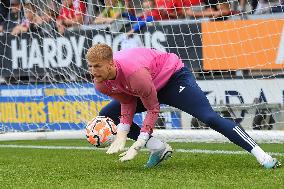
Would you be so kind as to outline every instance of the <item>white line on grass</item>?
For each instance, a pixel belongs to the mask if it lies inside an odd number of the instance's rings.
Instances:
[[[46,146],[28,145],[0,145],[0,148],[20,148],[39,149],[55,149],[62,150],[60,149],[69,150],[106,150],[106,148],[100,148],[88,147],[70,146]],[[173,150],[176,152],[187,153],[193,153],[212,154],[249,154],[248,152],[244,151],[236,151],[218,150],[211,150],[193,149],[177,149]],[[270,152],[268,152],[269,154],[277,156],[284,156],[284,153]],[[142,150],[145,151],[146,151],[146,149]]]

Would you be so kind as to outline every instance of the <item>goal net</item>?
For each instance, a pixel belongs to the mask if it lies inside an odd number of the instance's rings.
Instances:
[[[282,7],[280,1],[255,1],[218,0],[176,0],[171,2],[163,0],[127,0],[123,1],[111,0],[54,0],[31,0],[27,1],[13,0],[8,6],[1,1],[1,9],[9,11],[1,16],[0,35],[1,80],[0,91],[0,140],[85,138],[84,127],[111,99],[95,90],[91,77],[87,70],[85,54],[92,45],[99,43],[106,43],[116,51],[127,48],[146,47],[168,52],[176,53],[193,73],[215,111],[245,128],[257,142],[284,142],[284,112],[283,108],[284,98],[284,36]],[[217,142],[227,141],[224,137],[193,117],[173,107],[161,105],[161,112],[153,133],[164,140],[177,141]],[[141,125],[145,113],[135,115],[135,122]]]

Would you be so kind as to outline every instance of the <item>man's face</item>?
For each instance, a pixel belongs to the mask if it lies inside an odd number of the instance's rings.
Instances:
[[[105,0],[105,3],[106,7],[115,7],[117,4],[117,0]]]
[[[153,2],[150,0],[144,0],[143,3],[143,8],[148,9],[153,8]]]
[[[70,6],[73,4],[73,0],[67,0],[67,5]]]
[[[99,83],[109,79],[110,75],[111,68],[113,65],[113,64],[112,60],[104,60],[96,62],[88,61],[88,67],[89,71],[94,77],[95,81]]]
[[[17,3],[13,3],[12,5],[11,3],[11,11],[12,13],[16,13],[20,12],[21,8],[21,4]]]
[[[24,7],[24,11],[25,15],[26,18],[31,21],[35,15],[35,11],[34,13],[33,10],[29,7]]]

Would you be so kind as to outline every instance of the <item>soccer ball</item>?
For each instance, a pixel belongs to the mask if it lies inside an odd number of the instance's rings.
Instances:
[[[96,147],[106,147],[111,144],[116,134],[117,130],[116,126],[112,119],[102,116],[98,116],[94,118],[87,124],[87,125],[85,129],[86,136],[89,143],[90,143]]]

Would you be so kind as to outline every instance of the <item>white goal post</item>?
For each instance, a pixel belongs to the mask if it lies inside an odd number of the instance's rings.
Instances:
[[[22,19],[13,20],[14,17],[3,17],[4,21],[0,23],[0,63],[1,67],[0,88],[0,141],[11,140],[68,139],[80,139],[85,138],[84,127],[111,99],[96,91],[92,83],[92,79],[87,70],[85,55],[88,48],[97,43],[106,43],[112,47],[115,52],[125,48],[142,47],[153,48],[167,52],[176,53],[193,73],[199,85],[204,92],[213,108],[224,117],[231,119],[244,128],[257,142],[272,143],[284,143],[284,13],[276,13],[278,9],[277,2],[272,0],[265,6],[260,6],[255,11],[250,1],[241,8],[239,1],[228,1],[223,3],[228,10],[226,15],[215,18],[211,16],[198,18],[189,15],[188,10],[205,12],[207,7],[204,0],[189,7],[174,7],[175,13],[184,14],[174,19],[150,22],[132,35],[126,36],[137,22],[129,20],[122,13],[130,9],[124,8],[128,2],[132,3],[134,12],[137,16],[146,10],[141,0],[123,0],[118,4],[113,0],[113,7],[103,5],[104,1],[96,0],[62,0],[50,1],[27,0],[21,1],[8,7],[9,12]],[[177,109],[162,105],[161,112],[154,131],[154,135],[167,141],[182,142],[227,142],[228,140],[191,116]],[[119,16],[109,21],[99,21],[102,15],[108,17],[115,13],[105,11],[109,9],[114,10],[119,11]],[[135,120],[140,126],[144,117],[143,113],[135,116]],[[71,24],[63,20],[67,17],[71,15],[76,17]],[[185,3],[190,0],[180,0]]]
[[[171,130],[168,129],[164,130],[154,130],[153,136],[155,136],[163,141],[172,142],[202,142],[215,143],[219,143],[230,142],[227,138],[220,134],[212,130]],[[73,139],[86,139],[85,134],[82,130],[78,131],[70,131],[62,130],[64,131],[44,132],[22,132],[4,133],[0,134],[0,141],[33,140],[38,140]],[[284,143],[284,131],[250,131],[252,130],[246,132],[257,142],[260,143]]]

